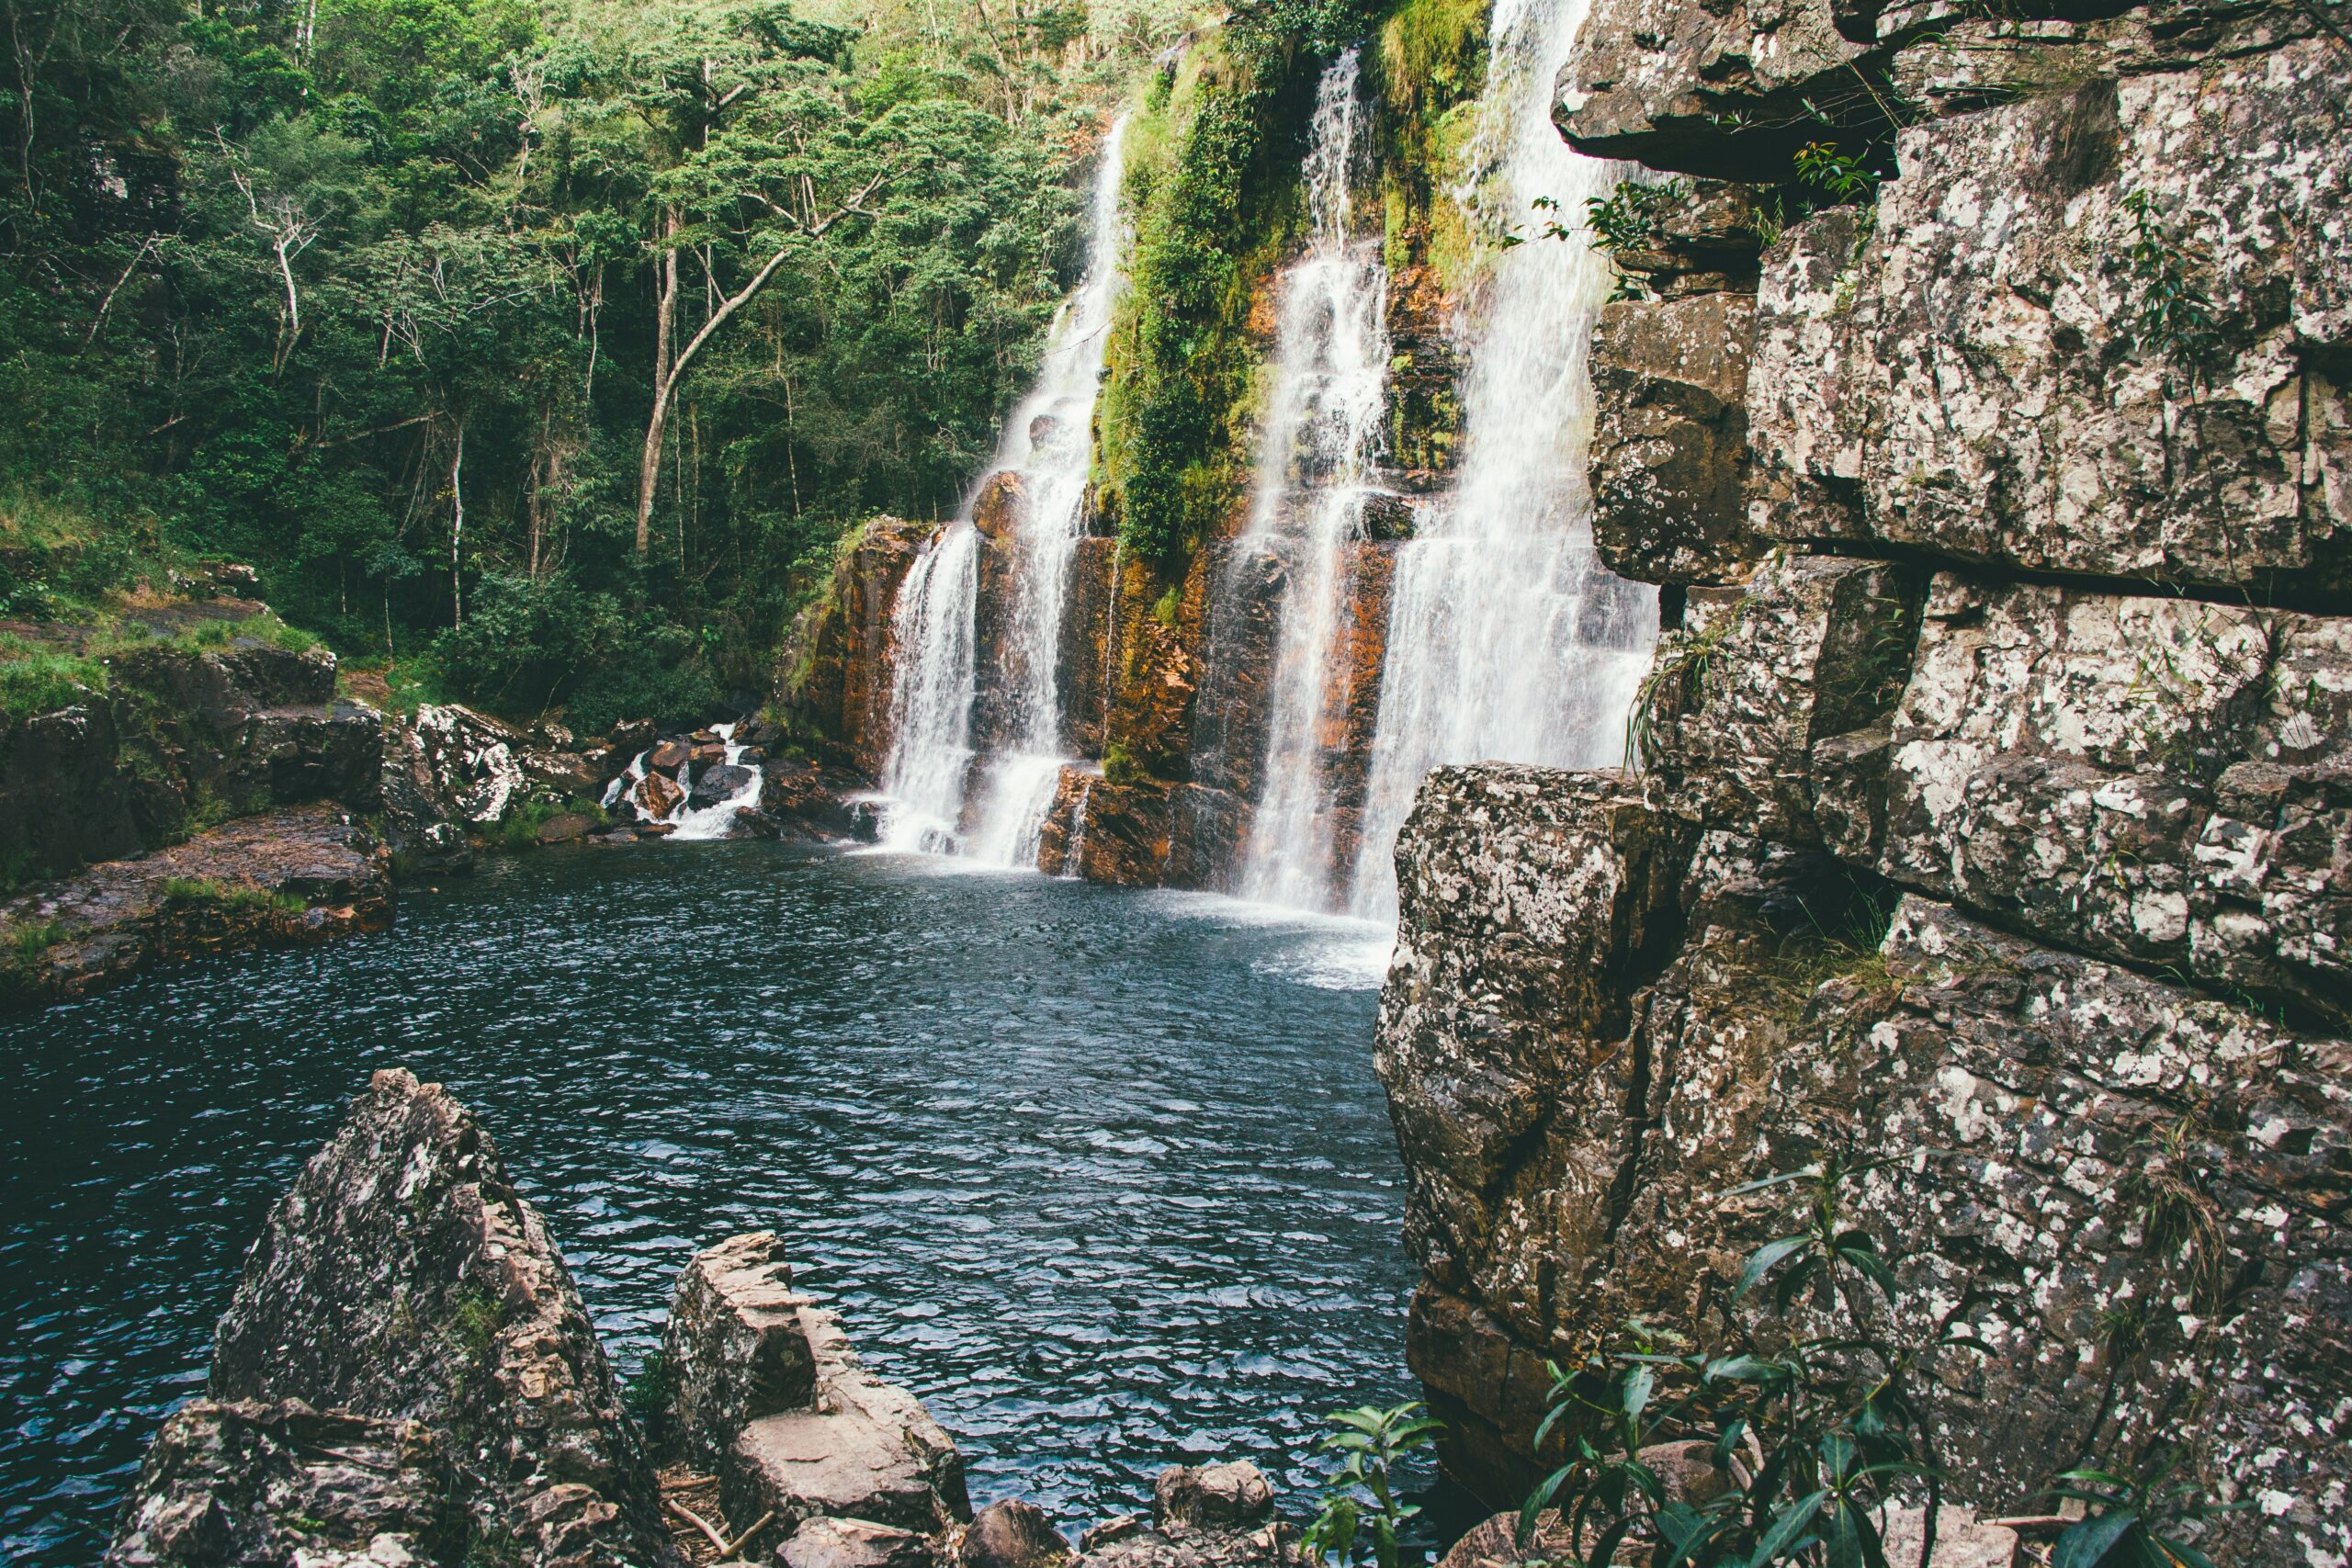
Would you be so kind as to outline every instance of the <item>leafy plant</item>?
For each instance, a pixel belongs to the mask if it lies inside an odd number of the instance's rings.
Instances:
[[[1866,201],[1874,196],[1878,178],[1860,156],[1841,152],[1834,142],[1814,141],[1802,146],[1794,155],[1794,167],[1798,180],[1840,203]]]
[[[2063,1473],[2050,1495],[2085,1504],[2085,1517],[2062,1534],[2052,1548],[2049,1568],[2214,1568],[2207,1555],[2179,1538],[2179,1527],[2251,1507],[2251,1499],[2217,1505],[2191,1483],[2169,1483],[2171,1465],[2165,1461],[2142,1473],[2124,1475],[2089,1467]]]
[[[1628,714],[1625,746],[1627,767],[1645,772],[1664,757],[1660,731],[1692,702],[1714,659],[1745,611],[1747,601],[1743,599],[1713,615],[1695,630],[1679,628],[1660,637],[1649,671],[1643,679]]]
[[[1375,1568],[1401,1568],[1403,1528],[1420,1510],[1401,1498],[1396,1490],[1396,1467],[1407,1456],[1433,1445],[1444,1425],[1426,1416],[1418,1401],[1382,1409],[1367,1406],[1331,1414],[1328,1419],[1341,1429],[1322,1443],[1326,1450],[1344,1456],[1342,1466],[1326,1489],[1319,1511],[1305,1535],[1303,1548],[1310,1562],[1348,1566],[1367,1561]]]
[[[1772,1348],[1754,1339],[1708,1351],[1632,1324],[1633,1348],[1594,1358],[1572,1373],[1554,1369],[1553,1402],[1537,1443],[1568,1422],[1568,1458],[1532,1492],[1519,1519],[1523,1540],[1556,1506],[1566,1538],[1565,1562],[1601,1568],[1629,1544],[1646,1545],[1660,1568],[1804,1563],[1815,1568],[1887,1568],[1878,1524],[1883,1507],[1904,1484],[1924,1484],[1931,1520],[1940,1484],[1908,1386],[1919,1354],[1890,1341],[1896,1277],[1873,1238],[1847,1219],[1844,1186],[1876,1166],[1834,1158],[1725,1191],[1725,1200],[1789,1188],[1793,1228],[1750,1254],[1731,1295],[1735,1303],[1765,1289],[1781,1314],[1807,1296],[1818,1297],[1835,1332],[1790,1337]],[[1641,1452],[1668,1438],[1703,1442],[1719,1484],[1707,1497],[1674,1496]]]
[[[623,1406],[652,1448],[658,1451],[667,1444],[671,1434],[675,1387],[674,1375],[662,1350],[658,1348],[648,1351],[636,1372],[626,1380],[621,1390]]]
[[[2121,207],[2133,221],[2133,235],[2127,256],[2127,271],[2136,295],[2132,333],[2143,352],[2168,360],[2187,372],[2192,394],[2220,347],[2221,339],[2210,298],[2195,280],[2189,266],[2197,253],[2164,225],[2147,191],[2136,190],[2123,197]]]

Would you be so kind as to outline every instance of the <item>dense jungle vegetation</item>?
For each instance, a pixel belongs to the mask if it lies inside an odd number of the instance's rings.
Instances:
[[[205,560],[249,562],[273,608],[351,657],[387,662],[395,690],[429,689],[526,716],[559,702],[589,731],[625,715],[685,716],[729,687],[757,690],[786,616],[845,530],[876,511],[944,516],[974,477],[1081,260],[1084,167],[1115,104],[1195,20],[1189,0],[4,0],[11,62],[0,118],[0,617],[84,618],[107,596]],[[1234,93],[1192,135],[1175,217],[1150,224],[1169,310],[1143,306],[1159,392],[1183,378],[1186,321],[1231,310],[1230,273],[1213,231],[1244,198],[1234,183],[1263,165],[1257,130],[1301,69],[1362,18],[1344,0],[1273,0],[1227,21],[1215,69]],[[1146,439],[1193,439],[1198,409],[1152,407]]]

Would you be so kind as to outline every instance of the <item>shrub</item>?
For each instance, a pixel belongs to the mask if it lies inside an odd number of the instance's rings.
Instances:
[[[1328,1419],[1341,1430],[1323,1442],[1324,1449],[1344,1456],[1343,1465],[1328,1487],[1318,1515],[1306,1532],[1302,1548],[1311,1562],[1346,1567],[1369,1559],[1374,1568],[1400,1568],[1402,1528],[1420,1510],[1397,1495],[1396,1469],[1408,1454],[1432,1446],[1443,1425],[1424,1416],[1420,1404],[1409,1402],[1384,1410],[1367,1406],[1332,1414]]]

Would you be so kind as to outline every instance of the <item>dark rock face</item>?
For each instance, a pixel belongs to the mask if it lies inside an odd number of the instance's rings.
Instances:
[[[299,1401],[378,1419],[414,1420],[450,1440],[453,1493],[479,1539],[511,1540],[532,1563],[666,1562],[671,1555],[650,1473],[571,1280],[536,1210],[512,1189],[487,1134],[443,1089],[391,1069],[377,1073],[343,1129],[306,1167],[250,1254],[243,1279],[220,1326],[209,1393],[215,1401]]]
[[[1601,481],[1594,493],[1593,539],[1604,561],[1621,575],[1646,581],[1716,581],[1736,576],[1755,556],[1745,525],[1747,351],[1755,331],[1753,298],[1745,293],[1716,292],[1662,301],[1615,301],[1606,306],[1595,332],[1592,351],[1594,396],[1601,413],[1591,462]]]
[[[296,1400],[274,1404],[197,1400],[168,1417],[150,1450],[121,1529],[105,1561],[110,1568],[197,1568],[200,1565],[306,1562],[337,1567],[452,1561],[466,1540],[465,1518],[448,1502],[451,1472],[441,1445],[422,1423],[316,1411]]]
[[[690,805],[697,808],[705,808],[729,801],[748,787],[759,774],[751,767],[719,762],[707,766],[695,781],[688,796]]]
[[[855,770],[868,779],[878,777],[888,758],[893,669],[892,615],[899,585],[936,531],[933,525],[878,516],[863,528],[840,555],[826,590],[797,624],[779,658],[776,687],[779,703],[791,716],[793,728],[822,747],[826,760]]]
[[[137,649],[113,659],[110,692],[61,711],[0,724],[0,855],[24,874],[59,874],[93,862],[120,858],[172,841],[191,825],[327,797],[364,811],[375,809],[379,797],[377,754],[381,718],[372,709],[334,698],[335,661],[324,652],[293,653],[247,638],[219,649]]]
[[[153,965],[257,948],[300,946],[389,928],[393,918],[389,851],[368,829],[331,806],[314,804],[246,818],[137,859],[101,863],[0,903],[0,926],[13,933],[47,930],[56,940],[0,967],[0,991],[23,999],[50,1001],[85,995]]]

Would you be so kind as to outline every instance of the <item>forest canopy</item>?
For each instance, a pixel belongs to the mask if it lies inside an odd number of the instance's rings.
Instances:
[[[0,119],[0,616],[58,616],[175,561],[246,561],[283,616],[433,689],[525,716],[561,702],[584,731],[623,716],[691,717],[727,688],[756,690],[786,617],[847,529],[876,512],[947,515],[993,446],[996,422],[1034,368],[1042,331],[1081,264],[1084,167],[1125,84],[1194,18],[1182,0],[4,0],[13,67]]]

